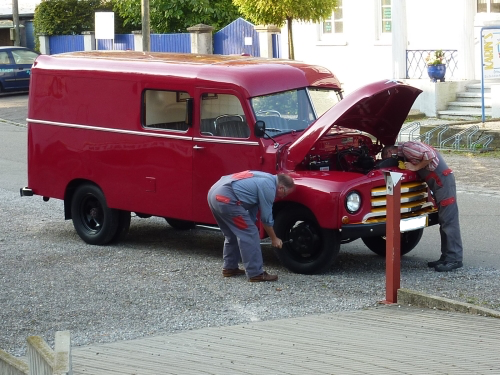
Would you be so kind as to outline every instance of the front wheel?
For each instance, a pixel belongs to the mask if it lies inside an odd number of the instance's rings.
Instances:
[[[401,255],[405,255],[415,248],[421,239],[423,233],[423,229],[419,229],[417,230],[401,233]],[[366,237],[361,239],[367,247],[372,251],[378,255],[386,257],[386,236],[380,236],[378,237]]]
[[[120,222],[120,215],[118,210],[110,209],[107,205],[105,197],[101,189],[95,185],[91,184],[85,184],[78,187],[73,196],[71,204],[71,214],[74,227],[80,237],[87,243],[94,245],[103,245],[111,241],[117,233]]]
[[[284,243],[282,249],[275,249],[275,253],[282,264],[288,269],[293,272],[303,274],[312,274],[324,272],[332,266],[340,250],[340,242],[336,231],[321,228],[312,214],[307,209],[301,208],[288,208],[279,212],[275,220],[274,229],[277,235]]]

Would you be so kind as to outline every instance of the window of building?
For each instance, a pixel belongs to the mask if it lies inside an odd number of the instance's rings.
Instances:
[[[150,128],[180,131],[187,131],[189,127],[187,114],[188,108],[186,99],[190,97],[187,92],[166,91],[154,90],[146,90],[144,94],[144,110],[143,108],[144,119],[143,123],[145,128]]]
[[[390,45],[392,42],[392,0],[375,0],[375,32],[375,44],[380,45]]]
[[[382,0],[381,3],[381,33],[383,34],[392,32],[392,15],[391,0]]]
[[[500,13],[500,0],[477,0],[477,12],[480,13]]]
[[[343,11],[342,0],[337,0],[337,6],[329,19],[325,19],[320,25],[320,41],[333,41],[338,40],[343,37],[344,29]]]

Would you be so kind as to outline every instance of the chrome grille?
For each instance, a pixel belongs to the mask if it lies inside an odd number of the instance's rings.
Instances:
[[[429,213],[436,211],[433,203],[428,201],[428,193],[427,184],[424,182],[409,182],[401,184],[401,218],[406,218]],[[363,223],[372,222],[378,222],[385,221],[387,212],[386,207],[387,203],[386,194],[387,196],[386,185],[371,189],[371,210],[363,219]]]

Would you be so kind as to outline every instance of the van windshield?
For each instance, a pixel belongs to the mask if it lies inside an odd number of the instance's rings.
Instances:
[[[333,89],[305,88],[251,98],[251,104],[257,120],[265,121],[266,129],[273,136],[294,131],[303,131],[313,122],[325,112],[339,102],[341,98],[340,93]]]

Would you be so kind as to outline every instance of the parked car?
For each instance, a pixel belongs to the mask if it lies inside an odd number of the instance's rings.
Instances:
[[[31,69],[35,60],[40,54],[25,47],[0,46],[0,92],[15,91],[28,91],[30,82]]]
[[[401,173],[401,217],[406,227],[401,234],[401,253],[406,254],[418,244],[425,227],[437,224],[437,210],[427,186],[414,171],[398,169],[397,163],[387,165],[376,158],[383,146],[393,144],[411,107],[421,90],[400,82],[385,80],[369,84],[343,98],[340,82],[335,75],[323,67],[287,60],[233,56],[105,51],[95,51],[41,56],[35,61],[29,97],[28,122],[28,186],[21,189],[21,195],[64,200],[64,218],[71,219],[79,236],[89,244],[102,245],[124,238],[129,229],[131,212],[142,218],[161,216],[175,229],[189,229],[198,224],[212,226],[216,223],[207,203],[207,191],[221,176],[250,169],[274,173],[289,172],[295,179],[296,191],[273,205],[276,235],[288,243],[276,253],[283,265],[293,272],[308,274],[325,271],[335,261],[342,243],[361,238],[368,248],[379,255],[386,255],[386,186],[384,172],[395,171]]]

